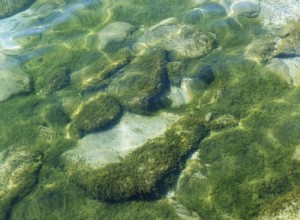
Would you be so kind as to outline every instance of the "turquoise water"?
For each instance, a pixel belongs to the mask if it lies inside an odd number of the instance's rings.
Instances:
[[[163,0],[152,0],[54,1],[39,0],[35,1],[0,1],[0,219],[208,219],[298,219],[300,207],[300,134],[300,44],[298,16],[297,11],[300,7],[299,1],[282,1],[275,6],[272,0],[255,1]]]

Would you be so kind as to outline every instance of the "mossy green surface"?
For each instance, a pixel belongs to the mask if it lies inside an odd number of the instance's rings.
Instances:
[[[205,122],[198,120],[197,123],[193,123],[194,119],[190,116],[181,120],[168,131],[165,133],[164,137],[158,138],[148,142],[141,148],[133,152],[127,156],[119,163],[108,165],[103,168],[89,171],[83,171],[82,173],[74,172],[74,181],[88,191],[93,197],[102,201],[124,201],[134,199],[154,199],[159,197],[175,184],[177,178],[176,176],[183,165],[187,156],[208,133],[207,126]]]
[[[56,1],[50,4],[46,1],[38,1],[32,6],[35,11],[43,10],[43,4],[58,10],[50,16],[38,18],[34,24],[38,26],[50,22],[51,28],[39,33],[16,39],[23,46],[20,54],[15,56],[22,64],[22,70],[31,76],[34,89],[27,94],[18,95],[0,104],[0,155],[10,148],[20,150],[25,146],[26,152],[35,152],[27,158],[31,165],[22,176],[24,180],[19,189],[9,191],[0,202],[0,219],[179,219],[177,207],[166,198],[168,191],[174,191],[176,202],[191,212],[195,212],[203,219],[257,219],[265,214],[275,213],[291,201],[299,200],[300,168],[296,153],[299,147],[300,101],[300,89],[287,84],[264,66],[265,59],[259,64],[245,59],[244,53],[248,44],[254,40],[266,36],[273,38],[273,34],[265,33],[257,19],[240,18],[236,19],[220,14],[204,17],[197,22],[186,20],[186,11],[196,7],[195,1],[146,1],[134,0],[126,1],[87,1],[79,7],[66,12],[66,18],[56,22],[70,3],[76,5],[75,1]],[[123,110],[151,116],[155,111],[174,112],[182,117],[161,136],[149,141],[123,158],[120,162],[97,168],[91,168],[80,162],[70,170],[66,168],[61,157],[63,153],[75,146],[83,135],[109,128],[119,121]],[[205,32],[211,32],[215,35],[216,47],[205,56],[187,59],[172,54],[155,45],[138,52],[132,47],[140,36],[152,26],[169,17],[175,17],[180,25],[189,23],[190,27]],[[117,21],[128,22],[138,29],[123,42],[110,42],[102,52],[98,50],[98,33],[110,23]],[[170,89],[170,85],[180,87],[183,78],[206,81],[186,90],[193,98],[189,104],[173,108],[162,103],[160,98]],[[188,169],[186,161],[197,150],[197,165],[186,175],[179,175],[182,170]],[[198,70],[207,65],[212,68],[213,78],[204,79]],[[288,54],[287,45],[283,45],[280,56]],[[292,32],[291,39],[298,37]],[[208,3],[199,6],[207,8]]]
[[[168,89],[169,83],[168,77],[166,69],[166,63],[167,55],[166,51],[158,49],[153,49],[140,56],[138,56],[134,59],[132,61],[124,71],[120,78],[116,79],[111,85],[108,91],[111,94],[119,98],[120,102],[130,111],[137,113],[143,113],[141,114],[149,113],[154,110],[159,108],[159,97],[162,93]]]
[[[105,95],[98,95],[98,96],[89,100],[83,104],[76,114],[72,117],[72,121],[70,125],[70,130],[74,135],[78,134],[80,136],[84,135],[91,132],[96,131],[114,123],[120,116],[122,112],[122,108],[119,103],[114,97]]]

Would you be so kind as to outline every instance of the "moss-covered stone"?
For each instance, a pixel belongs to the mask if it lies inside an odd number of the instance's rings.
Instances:
[[[84,170],[80,173],[76,172],[71,172],[75,181],[95,198],[104,201],[124,201],[134,199],[151,199],[160,197],[163,194],[175,183],[180,168],[184,163],[186,158],[199,142],[207,135],[208,131],[206,123],[191,116],[180,120],[166,132],[164,136],[148,142],[124,158],[120,163],[110,164],[101,169],[96,169],[88,171]]]
[[[148,113],[155,109],[159,108],[159,96],[169,87],[169,82],[166,70],[165,62],[167,53],[164,51],[154,49],[149,51],[141,56],[136,57],[124,70],[120,77],[112,82],[109,88],[109,93],[119,98],[120,102],[129,110],[133,112],[140,113]]]
[[[63,126],[70,122],[70,118],[69,117],[65,112],[62,106],[58,103],[56,104],[51,104],[45,107],[43,111],[43,117],[46,122],[48,125],[58,127]]]
[[[14,203],[22,198],[28,194],[37,183],[37,176],[40,169],[42,163],[43,155],[39,152],[31,152],[26,149],[22,149],[12,148],[4,151],[0,151],[0,166],[1,164],[0,173],[0,208],[1,210],[0,215],[0,219],[7,219],[10,214],[10,211]]]
[[[40,79],[38,78],[36,85],[38,91],[47,95],[64,88],[65,87],[70,83],[70,75],[71,73],[69,69],[61,67],[57,67],[59,68],[55,68],[53,71],[49,71],[49,75],[45,75],[45,77]]]
[[[72,122],[69,126],[69,131],[74,135],[78,134],[81,136],[88,133],[101,129],[111,124],[117,120],[120,116],[122,112],[122,108],[119,103],[114,97],[101,94],[95,97],[93,97],[89,100],[82,104],[74,114],[72,118]]]

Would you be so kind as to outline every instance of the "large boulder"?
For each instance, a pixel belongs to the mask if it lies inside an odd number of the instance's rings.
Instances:
[[[195,58],[203,56],[209,53],[215,48],[216,44],[214,35],[210,33],[204,32],[198,30],[194,27],[188,25],[182,24],[178,24],[175,18],[169,18],[149,28],[138,40],[136,44],[136,49],[141,50],[146,47],[150,47],[157,46],[161,47],[171,52],[175,56],[181,58]]]

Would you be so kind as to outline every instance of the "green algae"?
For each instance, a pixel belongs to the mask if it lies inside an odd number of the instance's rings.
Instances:
[[[38,178],[38,174],[42,165],[43,155],[41,152],[35,151],[24,151],[24,147],[20,147],[12,149],[7,149],[4,153],[3,157],[0,162],[2,166],[6,167],[6,170],[1,169],[1,173],[0,196],[1,196],[0,205],[1,212],[0,213],[0,219],[7,219],[13,206],[15,202],[21,199],[25,196],[30,193],[33,188],[37,185]]]
[[[251,84],[250,73],[241,80],[247,79],[247,83],[238,82],[239,89],[235,84],[238,80],[234,74],[232,78],[220,92],[222,96],[211,109],[209,105],[203,105],[217,115],[221,113],[217,109],[222,108],[222,113],[231,114],[238,118],[246,118],[235,123],[236,127],[229,126],[220,131],[211,133],[209,137],[200,143],[199,157],[201,165],[200,171],[205,178],[201,179],[187,177],[180,181],[182,186],[176,193],[178,200],[190,210],[196,211],[201,216],[210,219],[230,218],[239,219],[249,219],[256,218],[261,209],[280,197],[291,191],[299,182],[297,162],[291,160],[295,147],[295,143],[299,143],[298,137],[293,129],[297,130],[297,115],[293,109],[298,109],[298,104],[292,104],[282,101],[269,101],[276,99],[280,100],[285,91],[290,91],[286,84],[269,73],[260,71],[255,74],[254,68],[250,68],[253,72],[251,78],[257,82]],[[245,108],[234,109],[235,102],[242,104]],[[212,129],[220,129],[212,120]],[[234,87],[234,99],[230,94],[230,89]],[[282,85],[281,94],[274,91]],[[270,78],[264,82],[265,76]],[[254,87],[248,88],[248,86],[256,84]],[[240,68],[239,75],[243,74]],[[289,121],[287,118],[296,118]],[[225,103],[226,112],[224,108]]]
[[[88,133],[93,132],[108,126],[115,122],[121,115],[122,111],[122,108],[119,103],[114,97],[105,95],[99,95],[84,103],[77,112],[76,111],[73,117],[72,116],[72,121],[70,125],[70,133],[73,135],[78,136],[76,135],[82,136]]]
[[[124,72],[121,77],[113,81],[108,91],[111,94],[117,97],[127,110],[137,113],[148,113],[160,107],[158,97],[169,87],[169,82],[166,70],[166,61],[167,55],[166,51],[153,49],[154,50],[147,51],[144,55],[140,57],[138,56],[134,59],[132,61],[128,67],[124,69]]]
[[[262,33],[257,20],[225,18],[221,15],[206,18],[198,23],[185,21],[202,29],[216,34],[218,48],[204,57],[186,60],[157,48],[150,48],[146,54],[135,54],[130,47],[141,34],[140,29],[123,42],[112,42],[102,51],[97,51],[97,32],[112,21],[125,21],[137,26],[144,25],[149,26],[171,16],[182,16],[181,12],[192,7],[192,2],[166,1],[104,1],[78,11],[71,20],[63,22],[44,34],[25,39],[25,48],[29,54],[32,47],[39,51],[27,61],[27,53],[21,59],[24,71],[31,75],[35,90],[29,95],[18,96],[0,104],[0,150],[5,149],[9,146],[25,145],[42,151],[44,155],[42,166],[21,197],[10,197],[5,204],[5,210],[11,204],[12,210],[8,212],[7,219],[166,219],[179,219],[173,206],[164,198],[168,190],[176,189],[176,199],[189,210],[197,212],[203,219],[255,219],[262,213],[276,213],[276,208],[298,196],[299,192],[295,189],[299,182],[299,161],[291,159],[299,142],[299,88],[290,86],[261,65],[243,59],[244,48]],[[99,130],[99,123],[93,116],[99,114],[105,118],[114,110],[122,107],[111,108],[111,102],[104,104],[99,102],[76,116],[71,116],[80,106],[81,102],[87,103],[90,98],[99,95],[99,91],[113,95],[115,102],[125,105],[125,110],[144,115],[159,109],[180,114],[183,118],[168,130],[162,137],[149,141],[143,146],[125,157],[120,163],[112,164],[96,170],[86,170],[76,167],[68,174],[60,160],[61,154],[75,145],[78,138],[76,134],[66,141],[66,124],[77,124],[75,130],[82,135]],[[193,100],[186,106],[169,109],[170,105],[161,103],[160,98],[172,85],[179,86],[183,77],[198,78],[207,83],[194,85]],[[200,165],[194,169],[204,175],[205,179],[198,179],[191,175],[178,179],[180,171],[184,169],[186,159],[198,149]],[[214,78],[196,75],[204,65],[211,66]],[[268,56],[269,51],[262,51],[263,55]],[[210,117],[206,121],[205,116],[210,113]],[[40,183],[36,186],[36,175]],[[88,125],[83,124],[87,117]]]
[[[93,197],[103,201],[123,201],[135,199],[153,199],[159,197],[176,182],[176,175],[183,164],[187,155],[207,134],[207,130],[205,122],[192,123],[193,118],[183,118],[178,124],[165,133],[165,137],[156,139],[148,142],[142,147],[127,156],[119,163],[108,165],[101,169],[92,170],[81,173],[74,173],[74,179],[78,184],[89,192]],[[181,130],[181,132],[176,132]]]

